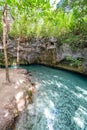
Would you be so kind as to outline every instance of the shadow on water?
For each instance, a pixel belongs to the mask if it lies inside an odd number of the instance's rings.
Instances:
[[[23,66],[23,68],[24,68],[31,71],[37,83],[38,81],[39,85],[37,88],[37,92],[34,98],[34,101],[32,105],[29,105],[25,112],[22,114],[16,128],[18,129],[16,130],[87,130],[87,78],[81,75],[61,70],[57,70],[52,68],[45,67],[40,65],[32,66]]]

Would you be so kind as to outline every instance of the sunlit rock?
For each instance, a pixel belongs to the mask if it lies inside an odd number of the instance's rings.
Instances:
[[[26,103],[25,98],[24,92],[19,92],[15,97],[18,110],[19,111],[23,111],[25,107],[25,101]]]

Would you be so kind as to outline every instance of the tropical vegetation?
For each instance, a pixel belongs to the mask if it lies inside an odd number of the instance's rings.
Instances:
[[[86,35],[87,29],[87,1],[85,0],[76,0],[78,1],[65,0],[62,5],[63,6],[58,6],[61,4],[58,4],[56,10],[53,10],[51,9],[49,0],[43,0],[43,3],[41,0],[37,1],[36,0],[26,1],[20,0],[19,2],[16,0],[7,0],[9,11],[8,11],[11,22],[12,21],[9,33],[10,38],[11,37],[17,37],[21,34],[24,37],[33,37],[33,36],[37,37],[41,36],[44,37],[48,37],[53,36],[58,38],[62,36],[65,36],[66,34],[79,35],[83,34]],[[0,33],[2,30],[1,21],[0,23]],[[0,19],[1,20],[1,16]]]
[[[54,10],[50,4],[50,0],[5,0],[1,0],[0,3],[0,36],[2,37],[4,31],[6,38],[3,42],[5,48],[6,43],[5,43],[8,37],[13,38],[19,39],[18,41],[18,45],[20,44],[20,40],[24,38],[24,39],[27,38],[29,39],[35,37],[55,37],[60,41],[58,46],[63,43],[71,44],[72,47],[75,51],[77,47],[77,46],[82,47],[86,46],[87,44],[87,0],[62,0],[57,4],[55,9]],[[3,19],[3,22],[2,20],[3,12],[4,12],[6,8],[7,11],[6,20],[7,33],[3,25],[5,24]],[[19,59],[18,57],[18,61],[19,63]]]

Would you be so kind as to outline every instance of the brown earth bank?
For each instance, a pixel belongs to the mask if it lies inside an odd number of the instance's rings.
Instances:
[[[30,102],[31,103],[32,103],[33,97],[33,95],[35,91],[35,84],[32,79],[32,75],[31,73],[26,71],[27,70],[22,69],[18,68],[20,69],[9,69],[10,79],[10,83],[7,83],[5,79],[5,69],[0,69],[0,130],[12,130],[12,128],[11,128],[13,125],[16,118],[20,113],[24,111],[24,110]]]

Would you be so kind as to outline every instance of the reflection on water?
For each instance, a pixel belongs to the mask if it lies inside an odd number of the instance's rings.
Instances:
[[[22,114],[16,128],[18,130],[87,130],[87,78],[84,77],[79,75],[61,70],[58,70],[46,67],[39,65],[33,65],[31,66],[23,67],[29,70],[33,72],[32,73],[35,78],[36,82],[40,83],[36,94],[34,98],[34,102],[33,104],[28,106],[27,110]]]

